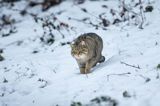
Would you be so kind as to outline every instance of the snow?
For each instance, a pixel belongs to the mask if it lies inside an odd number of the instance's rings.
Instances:
[[[28,11],[38,13],[41,17],[49,15],[54,12],[55,13],[65,10],[65,12],[58,16],[59,21],[65,22],[74,27],[76,31],[70,31],[70,34],[64,30],[65,37],[63,40],[60,34],[56,31],[56,40],[51,46],[43,45],[38,39],[43,33],[40,22],[39,24],[35,23],[34,19],[30,16],[21,17],[17,11],[9,10],[6,7],[2,13],[11,13],[13,17],[17,17],[17,19],[22,21],[16,24],[18,32],[6,37],[0,37],[0,48],[4,49],[4,53],[1,55],[6,59],[0,62],[0,106],[56,106],[57,104],[60,106],[69,106],[74,101],[79,101],[84,104],[87,104],[93,98],[101,96],[109,96],[118,101],[118,106],[160,106],[160,100],[159,102],[160,94],[159,90],[160,88],[160,79],[156,77],[159,75],[159,71],[156,67],[160,62],[160,26],[159,28],[160,20],[159,1],[154,1],[152,5],[154,6],[153,12],[145,13],[146,19],[147,20],[144,26],[144,29],[140,29],[132,24],[128,25],[124,23],[117,25],[111,25],[104,31],[101,27],[97,30],[91,26],[72,20],[68,20],[68,17],[79,19],[86,17],[90,17],[96,24],[100,21],[94,17],[106,11],[106,12],[110,13],[100,6],[104,4],[111,8],[117,8],[118,2],[110,0],[106,1],[94,1],[96,2],[87,1],[83,4],[74,6],[72,1],[66,1],[59,5],[51,8],[46,12],[41,12],[37,9],[41,7],[34,7]],[[102,37],[104,44],[103,54],[106,58],[105,62],[96,66],[92,69],[92,73],[85,75],[80,74],[77,63],[70,53],[71,49],[69,45],[60,46],[60,42],[64,42],[71,41],[79,35],[88,32],[94,32]],[[129,98],[123,97],[123,92],[126,91],[132,96]],[[91,14],[87,14],[81,11],[80,8],[86,8]],[[21,2],[13,8],[22,9]],[[141,69],[122,64],[122,62],[139,67]],[[22,44],[18,46],[16,41],[22,41]],[[31,53],[35,50],[40,51],[37,53]],[[110,20],[112,20],[111,16],[106,17]],[[8,82],[4,83],[5,78]]]

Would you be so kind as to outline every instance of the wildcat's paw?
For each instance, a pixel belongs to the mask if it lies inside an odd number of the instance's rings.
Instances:
[[[80,72],[81,74],[85,74],[85,67],[80,67]]]

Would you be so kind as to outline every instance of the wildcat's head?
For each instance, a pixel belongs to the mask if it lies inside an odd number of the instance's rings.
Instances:
[[[71,45],[71,52],[72,56],[76,58],[77,59],[85,59],[88,54],[88,49],[86,44],[85,41],[78,41],[80,42],[76,42],[72,44]]]

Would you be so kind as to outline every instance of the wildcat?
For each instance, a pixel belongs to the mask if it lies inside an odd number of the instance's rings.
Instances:
[[[85,74],[90,73],[91,68],[95,66],[96,66],[97,63],[100,63],[105,61],[105,57],[103,55],[102,57],[103,42],[101,37],[94,33],[88,33],[81,35],[77,38],[75,39],[71,45],[71,54],[76,60],[79,66],[80,72],[81,74]]]

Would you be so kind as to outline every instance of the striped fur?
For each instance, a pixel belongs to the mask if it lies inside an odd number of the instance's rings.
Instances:
[[[103,55],[102,57],[103,42],[101,37],[94,33],[88,33],[81,35],[76,39],[74,41],[72,45],[71,43],[71,55],[76,59],[80,69],[80,71],[82,74],[86,74],[90,72],[91,68],[94,67],[99,61],[99,63],[105,61],[105,57]]]

